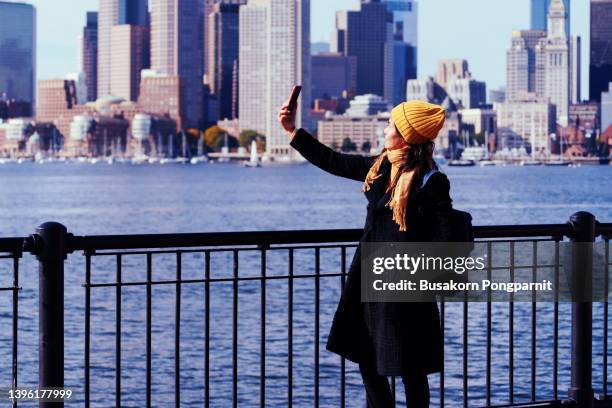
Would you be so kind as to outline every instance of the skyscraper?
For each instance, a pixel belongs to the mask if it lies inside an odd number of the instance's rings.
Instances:
[[[97,97],[97,69],[98,65],[97,61],[98,53],[98,12],[87,12],[87,19],[86,24],[83,29],[81,59],[81,71],[85,74],[85,78],[87,90],[87,101],[94,101]]]
[[[184,117],[182,123],[184,127],[199,127],[202,116],[203,68],[203,15],[202,2],[198,0],[152,0],[151,5],[151,69],[162,75],[178,75],[181,79],[182,96],[184,111]]]
[[[103,97],[111,94],[111,75],[110,71],[112,50],[111,49],[111,27],[118,24],[143,25],[148,25],[148,17],[147,8],[148,0],[99,0],[98,25],[98,73],[97,77],[98,87],[98,97]]]
[[[550,98],[550,102],[556,105],[557,120],[564,125],[567,125],[570,95],[570,54],[568,37],[565,31],[566,15],[564,5],[562,0],[552,0],[549,11],[548,20],[548,29],[544,54],[545,68],[545,96]]]
[[[543,94],[544,76],[544,70],[542,64],[543,60],[537,56],[541,48],[540,43],[546,36],[546,32],[539,30],[517,30],[512,33],[512,40],[511,47],[507,50],[506,97],[507,101],[513,101],[524,96],[524,93],[529,92],[537,94]],[[543,89],[538,89],[539,85]]]
[[[591,101],[600,101],[601,97],[601,93],[608,89],[608,83],[612,81],[612,23],[612,0],[591,0],[590,52],[589,83],[589,96]]]
[[[273,156],[291,157],[296,154],[289,144],[289,139],[278,123],[277,117],[278,111],[288,97],[293,85],[299,84],[303,86],[296,118],[296,127],[304,126],[308,121],[308,113],[310,106],[310,0],[250,0],[247,5],[240,7],[239,16],[239,36],[240,40],[239,61],[239,110],[240,128],[255,130],[265,135],[267,153]]]
[[[393,46],[393,14],[389,12],[386,5],[376,1],[368,1],[364,0],[361,4],[359,10],[351,11],[339,11],[336,15],[336,31],[331,51],[357,57],[357,94],[375,94],[381,96],[388,102],[393,101],[393,76],[394,64],[393,57],[394,53]]]
[[[218,119],[234,119],[232,111],[233,68],[238,59],[239,23],[239,4],[231,4],[219,3],[214,5],[212,12],[208,16],[206,32],[207,48],[208,55],[206,71],[208,83],[217,103]]]
[[[381,0],[393,14],[394,56],[394,94],[393,103],[396,104],[405,100],[406,96],[405,92],[407,79],[417,79],[418,53],[418,3],[413,0]]]
[[[11,3],[0,1],[0,99],[4,97],[27,102],[34,106],[35,94],[36,38],[36,12],[33,6],[21,3]]]
[[[111,48],[112,50],[110,71],[112,80],[111,83],[111,94],[117,96],[125,98],[127,100],[136,101],[138,97],[142,70],[150,66],[150,34],[148,26],[122,24],[111,27]]]
[[[446,89],[449,81],[454,77],[460,79],[470,78],[470,75],[467,61],[463,59],[447,59],[441,60],[438,63],[436,78],[436,82],[445,89]]]
[[[204,20],[203,31],[204,35],[203,50],[203,55],[204,61],[203,65],[204,73],[208,73],[208,58],[209,54],[208,49],[209,40],[208,27],[209,16],[213,11],[215,4],[223,4],[242,5],[246,4],[248,0],[203,0],[204,5],[203,8],[203,16]]]
[[[531,30],[540,30],[547,31],[548,27],[548,13],[550,6],[552,0],[531,0]],[[569,39],[570,33],[570,0],[563,0],[564,6],[568,17],[565,23],[565,31]]]

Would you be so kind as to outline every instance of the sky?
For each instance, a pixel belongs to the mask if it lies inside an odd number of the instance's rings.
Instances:
[[[529,29],[529,0],[419,0],[419,52],[418,76],[434,76],[438,60],[448,58],[465,58],[475,79],[486,81],[488,90],[505,85],[506,51],[510,44],[512,29]],[[25,0],[37,8],[38,29],[37,70],[38,79],[62,77],[68,72],[77,71],[77,39],[85,22],[85,12],[97,10],[98,0]],[[311,42],[329,41],[335,25],[335,11],[357,8],[360,0],[311,0]],[[571,0],[571,32],[582,36],[582,99],[587,98],[588,92],[589,2],[585,0]]]

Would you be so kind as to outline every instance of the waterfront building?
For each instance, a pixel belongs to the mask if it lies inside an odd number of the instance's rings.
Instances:
[[[386,5],[376,1],[360,3],[358,10],[345,10],[336,12],[336,29],[332,44],[332,51],[356,57],[357,63],[357,94],[373,94],[380,95],[386,100],[391,102],[394,98],[394,57],[393,14],[388,10]]]
[[[449,80],[446,87],[447,93],[453,100],[456,103],[467,109],[477,108],[482,105],[486,104],[486,83],[484,82],[473,79],[469,76],[466,78],[459,78],[453,75]]]
[[[136,101],[138,97],[142,70],[150,67],[150,30],[148,26],[144,26],[123,24],[124,25],[114,25],[111,29],[111,44],[112,54],[110,60],[110,71],[112,79],[110,89],[111,95],[121,97],[127,100]]]
[[[98,34],[97,39],[98,43],[97,66],[97,97],[104,97],[111,94],[111,83],[113,79],[111,76],[111,62],[113,53],[111,41],[111,37],[112,27],[118,24],[125,24],[147,26],[149,21],[148,8],[148,0],[99,0],[98,19]]]
[[[418,100],[440,104],[446,96],[446,91],[438,84],[434,81],[433,77],[426,77],[422,78],[408,80],[406,84],[406,100]]]
[[[140,92],[137,104],[137,111],[154,115],[166,116],[172,118],[176,123],[180,130],[185,126],[181,119],[184,117],[183,110],[184,99],[182,96],[184,86],[181,78],[177,75],[161,75],[151,71],[145,71],[142,76],[141,83]]]
[[[394,78],[393,95],[393,104],[398,104],[406,100],[406,84],[408,80],[417,78],[417,72],[416,67],[414,64],[417,57],[417,47],[398,40],[394,40],[394,55],[393,59],[394,63],[393,78]]]
[[[599,102],[602,93],[608,89],[608,85],[612,80],[612,23],[612,0],[590,0],[590,55],[589,78],[589,94],[590,100]]]
[[[546,37],[546,32],[541,30],[515,30],[512,34],[512,39],[511,46],[507,51],[506,87],[505,100],[512,101],[522,97],[520,96],[527,92],[543,95],[543,89],[537,86],[543,87],[544,83],[544,68],[542,65],[542,58],[538,56],[541,49],[540,41]]]
[[[81,47],[81,62],[80,60],[81,70],[85,75],[87,94],[86,101],[95,101],[97,98],[97,80],[98,58],[98,12],[87,12],[86,17],[86,24],[83,28]]]
[[[389,113],[382,113],[375,115],[356,117],[345,115],[334,115],[327,113],[324,118],[318,121],[317,135],[320,142],[336,150],[340,150],[346,137],[356,145],[357,150],[365,153],[369,153],[371,148],[375,150],[380,147],[378,144],[389,119]]]
[[[497,112],[491,108],[477,108],[475,109],[462,109],[458,111],[461,116],[462,128],[468,130],[470,134],[476,135],[481,134],[486,136],[497,133]]]
[[[547,31],[549,26],[548,25],[548,17],[547,19],[549,8],[550,8],[551,0],[531,0],[531,30],[540,30]],[[563,0],[563,3],[568,16],[568,17],[565,23],[565,30],[568,36],[570,35],[570,0]]]
[[[601,121],[600,128],[603,133],[612,123],[612,81],[608,85],[608,92],[602,92],[601,97]]]
[[[496,104],[497,118],[498,139],[497,148],[511,148],[523,146],[527,144],[535,146],[535,152],[544,153],[550,152],[550,134],[555,132],[556,126],[556,107],[546,99],[537,97],[535,94],[525,94],[522,99],[516,99],[512,101]]]
[[[0,98],[27,102],[33,106],[35,101],[36,53],[36,9],[31,5],[23,3],[0,1]]]
[[[203,3],[198,0],[151,0],[151,69],[162,75],[172,77],[179,76],[183,87],[181,95],[183,108],[181,112],[182,117],[179,123],[186,128],[199,128],[203,111],[203,20]]]
[[[311,56],[312,66],[312,99],[339,98],[346,94],[350,97],[354,96],[356,91],[357,67],[357,61],[355,56],[346,56],[339,53],[320,53]]]
[[[365,117],[375,115],[381,112],[389,112],[392,107],[389,103],[379,96],[371,94],[367,94],[365,95],[359,95],[350,101],[350,106],[346,111],[346,115],[355,118]]]
[[[446,59],[438,61],[438,65],[435,80],[443,89],[447,90],[449,81],[453,78],[462,79],[466,79],[471,77],[468,67],[468,62],[463,59]]]
[[[207,82],[216,107],[217,116],[209,119],[233,119],[237,113],[233,107],[234,90],[238,79],[234,71],[238,62],[239,46],[239,4],[218,3],[213,5],[212,9],[208,15],[206,26],[207,33],[206,40],[207,60],[206,72]]]
[[[294,84],[301,84],[302,88],[295,126],[308,126],[308,112],[310,108],[311,73],[310,54],[310,0],[253,0],[240,7],[239,16],[239,90],[239,116],[241,130],[254,130],[266,136],[266,154],[273,157],[286,158],[297,158],[298,153],[290,147],[286,133],[278,124],[278,109],[287,99]]]

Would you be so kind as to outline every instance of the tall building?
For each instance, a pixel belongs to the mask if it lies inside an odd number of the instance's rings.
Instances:
[[[531,30],[540,30],[547,31],[548,27],[548,12],[551,4],[551,0],[531,0]],[[563,0],[564,5],[568,18],[565,23],[565,31],[569,38],[570,34],[570,0]]]
[[[608,85],[608,91],[601,94],[601,121],[600,128],[602,134],[612,125],[612,81]]]
[[[537,89],[538,85],[543,87],[544,81],[544,67],[541,65],[543,61],[538,55],[541,49],[540,41],[546,37],[546,32],[541,30],[517,30],[512,33],[512,41],[511,46],[507,51],[506,90],[506,100],[511,101],[521,97],[525,92],[536,93],[543,93],[543,89]]]
[[[563,125],[567,125],[570,96],[570,54],[568,37],[565,31],[565,25],[567,17],[562,0],[552,0],[549,11],[548,18],[548,29],[544,54],[545,68],[545,96],[549,98],[551,103],[556,105],[557,120]]]
[[[35,100],[36,36],[36,10],[32,5],[26,4],[0,1],[0,98],[24,101],[33,105]]]
[[[87,90],[87,101],[95,101],[97,97],[97,73],[98,65],[97,61],[98,55],[98,12],[87,12],[87,19],[86,24],[83,29],[81,49],[81,72],[85,73],[85,78]]]
[[[581,99],[581,36],[571,36],[570,41],[570,51],[569,55],[570,59],[570,102],[574,104],[580,103]]]
[[[394,62],[393,77],[394,81],[393,90],[393,99],[392,101],[394,105],[406,101],[406,82],[411,79],[416,79],[417,75],[416,63],[417,53],[417,47],[402,41],[395,40],[393,50],[394,48],[393,64]]]
[[[394,70],[393,74],[394,82],[394,92],[393,103],[396,104],[406,100],[405,88],[407,80],[417,78],[418,55],[418,3],[413,0],[381,0],[393,14],[394,58]]]
[[[350,103],[350,107],[346,111],[346,115],[355,118],[375,115],[390,111],[392,107],[390,104],[379,96],[370,94],[356,96]]]
[[[486,104],[486,82],[478,81],[469,77],[467,78],[463,78],[451,77],[448,82],[446,90],[449,97],[451,97],[455,103],[466,109],[474,109]]]
[[[283,129],[278,124],[277,115],[280,107],[286,101],[293,86],[297,84],[303,85],[296,120],[296,126],[304,126],[308,121],[308,112],[310,108],[311,73],[310,54],[310,0],[252,0],[240,8],[239,15],[239,108],[240,128],[256,130],[266,136],[267,155],[276,156],[291,157],[297,153],[289,145],[289,140]]]
[[[356,91],[356,74],[357,66],[355,56],[347,56],[337,53],[320,53],[311,56],[312,70],[312,77],[311,81],[312,85],[312,99],[335,98],[341,98],[346,91],[348,97],[352,98]]]
[[[204,4],[203,7],[203,20],[204,18],[203,33],[204,37],[203,42],[203,56],[204,60],[203,65],[204,73],[207,74],[208,72],[208,55],[209,57],[208,45],[210,41],[209,38],[209,30],[208,23],[210,15],[213,11],[215,5],[220,4],[242,5],[246,4],[248,0],[202,0]]]
[[[113,52],[111,48],[111,29],[113,25],[122,24],[139,25],[144,26],[148,25],[148,15],[147,8],[148,0],[99,0],[98,23],[98,52],[97,97],[103,97],[111,94],[111,57]]]
[[[198,128],[202,119],[203,91],[203,15],[202,2],[198,0],[152,0],[151,5],[151,69],[163,75],[180,76],[182,88],[182,96],[185,116],[181,122],[184,127],[191,127]]]
[[[207,50],[208,54],[206,71],[207,81],[217,104],[218,119],[235,119],[232,107],[234,72],[234,66],[238,60],[239,22],[239,4],[216,3],[213,7],[206,24],[207,28]]]
[[[438,65],[436,77],[436,82],[446,90],[449,80],[453,77],[463,79],[470,77],[468,66],[468,61],[461,59],[446,59],[438,62]]]
[[[601,93],[607,90],[609,82],[612,82],[612,23],[612,0],[591,0],[590,53],[589,82],[589,96],[591,101],[600,101]]]
[[[419,100],[439,104],[445,99],[447,95],[445,90],[438,84],[434,81],[433,77],[425,77],[427,78],[414,79],[408,80],[406,86],[406,100]]]
[[[508,148],[517,147],[516,141],[521,141],[521,146],[525,141],[533,146],[538,153],[545,153],[550,151],[550,143],[549,134],[554,132],[556,127],[555,106],[549,102],[544,98],[537,98],[532,95],[521,99],[517,99],[496,105],[497,115],[497,127],[500,140],[498,147],[502,148],[506,147]]]
[[[336,29],[332,44],[332,51],[357,58],[357,94],[374,94],[382,96],[386,101],[392,101],[394,84],[393,79],[394,64],[393,14],[389,12],[386,5],[376,1],[365,1],[360,4],[359,10],[343,11],[336,12]]]
[[[112,80],[110,89],[112,95],[121,97],[127,100],[136,101],[138,96],[142,70],[150,67],[150,32],[148,26],[132,25],[124,24],[122,25],[116,25],[111,28],[111,49],[113,50],[110,62],[110,71]]]

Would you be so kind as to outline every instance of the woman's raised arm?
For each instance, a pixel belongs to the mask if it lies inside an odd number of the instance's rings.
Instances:
[[[376,157],[371,157],[354,154],[345,154],[337,152],[320,142],[305,130],[295,128],[295,112],[291,112],[288,107],[288,103],[285,103],[279,112],[278,117],[281,126],[289,133],[291,138],[290,145],[303,155],[303,157],[316,166],[332,174],[343,177],[359,181],[364,181],[369,170]]]
[[[302,128],[295,130],[290,145],[298,151],[303,157],[316,166],[332,174],[343,177],[359,181],[364,181],[369,170],[375,158],[371,157],[354,154],[345,154],[337,152],[320,142],[306,131]]]

